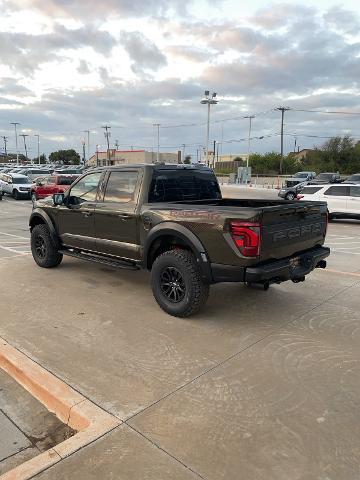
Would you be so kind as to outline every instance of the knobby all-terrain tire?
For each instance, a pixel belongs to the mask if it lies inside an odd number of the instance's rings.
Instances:
[[[209,285],[202,280],[198,266],[192,253],[188,251],[179,249],[175,249],[163,253],[157,257],[153,264],[151,272],[151,284],[154,297],[161,308],[170,315],[185,318],[199,311],[206,302],[209,292]],[[185,289],[184,297],[178,302],[171,301],[164,293],[161,286],[162,276],[169,268],[179,272],[182,278]]]
[[[45,268],[52,268],[57,266],[61,263],[63,256],[62,254],[58,252],[57,246],[51,237],[49,230],[47,226],[43,224],[40,224],[35,226],[32,230],[31,235],[31,249],[33,257],[35,261],[40,267]]]

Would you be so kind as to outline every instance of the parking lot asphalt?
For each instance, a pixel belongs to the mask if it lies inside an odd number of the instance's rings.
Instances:
[[[170,317],[158,308],[152,296],[147,272],[123,271],[66,258],[58,269],[46,270],[36,267],[29,254],[27,222],[32,203],[5,198],[0,204],[0,298],[1,312],[0,335],[97,404],[124,421],[117,429],[36,477],[40,479],[97,479],[101,478],[160,479],[333,480],[354,480],[360,478],[360,429],[358,418],[360,391],[360,298],[360,221],[335,221],[329,225],[327,244],[333,248],[327,270],[318,270],[312,273],[303,284],[286,283],[272,287],[266,292],[235,284],[220,284],[212,286],[209,300],[205,309],[198,315],[186,320]],[[223,187],[226,196],[265,196],[255,190]],[[276,193],[267,191],[268,198]]]

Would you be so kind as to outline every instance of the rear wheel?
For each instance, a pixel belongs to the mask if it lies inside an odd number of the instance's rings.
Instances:
[[[47,268],[52,268],[57,266],[61,263],[63,256],[61,253],[59,253],[56,245],[51,237],[48,227],[44,224],[40,224],[35,226],[32,230],[31,235],[31,249],[33,257],[35,261],[40,267]]]
[[[209,285],[202,280],[198,266],[192,253],[185,250],[172,250],[164,253],[157,257],[152,267],[151,274],[151,281],[153,294],[158,304],[163,310],[171,315],[178,317],[187,317],[199,311],[206,302],[209,291]]]

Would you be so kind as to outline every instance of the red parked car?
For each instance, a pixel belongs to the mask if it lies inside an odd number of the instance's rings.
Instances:
[[[45,177],[41,177],[36,179],[31,191],[31,199],[34,201],[53,195],[55,193],[62,193],[66,191],[69,187],[80,175],[73,175],[67,174],[59,175],[61,174]]]

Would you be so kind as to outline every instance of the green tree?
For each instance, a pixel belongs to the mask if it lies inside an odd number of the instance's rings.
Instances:
[[[41,154],[40,157],[40,164],[46,164],[47,162],[47,158],[45,154]],[[36,157],[32,159],[32,162],[36,164],[37,164],[39,160],[38,157]]]
[[[188,155],[186,157],[185,155],[184,164],[191,164],[191,157],[192,156]]]
[[[66,165],[76,165],[80,164],[80,155],[73,149],[69,149],[67,150],[59,150],[55,152],[53,152],[49,155],[49,159],[51,163],[54,163]]]

